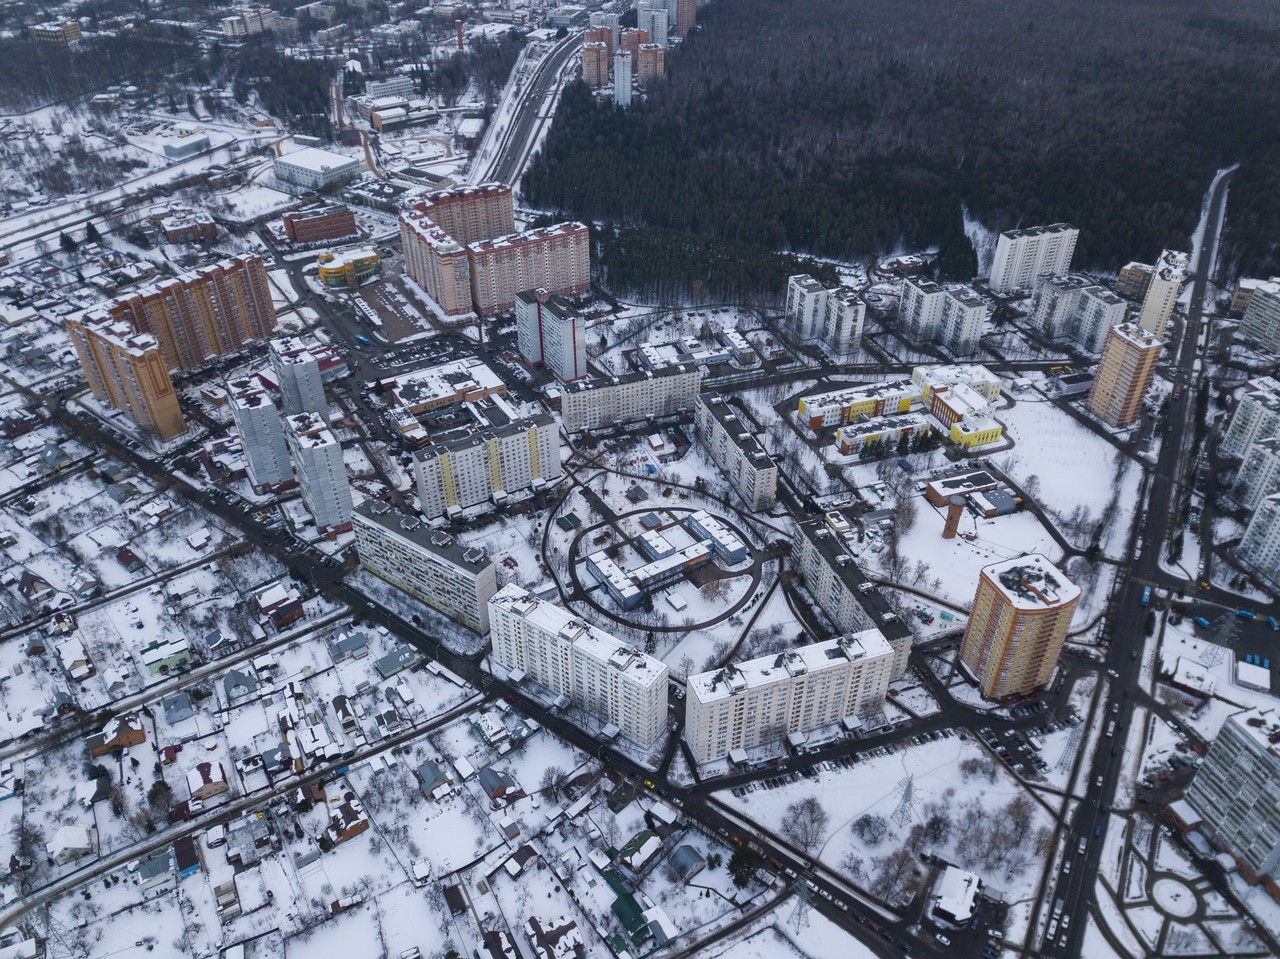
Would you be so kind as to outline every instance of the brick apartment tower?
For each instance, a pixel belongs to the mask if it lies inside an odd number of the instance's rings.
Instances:
[[[651,38],[647,30],[635,28],[626,28],[621,31],[620,48],[631,56],[633,64],[637,61],[639,47],[650,42]]]
[[[1050,680],[1081,592],[1041,554],[1031,554],[985,566],[980,572],[979,582],[961,650],[961,661],[977,680],[983,698],[997,700],[1028,694],[1046,685]]]
[[[96,399],[126,413],[140,426],[166,440],[183,433],[186,427],[166,361],[155,338],[148,334],[135,332],[128,323],[107,318],[86,316],[67,320],[66,327],[90,387]]]
[[[639,86],[643,88],[655,81],[661,79],[665,74],[665,48],[657,44],[647,43],[639,45],[636,73],[636,80]]]
[[[1127,427],[1137,420],[1147,390],[1153,377],[1161,351],[1161,344],[1156,335],[1143,330],[1135,324],[1125,323],[1109,329],[1088,397],[1088,408],[1107,424],[1117,428]]]
[[[263,259],[256,254],[238,256],[121,297],[94,312],[111,320],[127,322],[135,332],[151,334],[157,341],[169,369],[186,370],[241,348],[249,341],[270,335],[277,321]]]
[[[584,42],[582,48],[582,80],[593,88],[606,85],[609,81],[609,66],[610,60],[608,44],[603,42]]]
[[[686,37],[696,26],[696,0],[676,0],[676,13],[675,36],[682,39]]]

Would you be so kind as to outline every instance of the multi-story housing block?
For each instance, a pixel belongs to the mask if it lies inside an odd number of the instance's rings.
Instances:
[[[1068,273],[1079,233],[1078,229],[1066,223],[1006,231],[998,238],[989,284],[991,291],[998,294],[1007,294],[1016,290],[1030,289],[1039,277],[1048,274],[1057,276]]]
[[[474,186],[466,186],[431,192],[423,197],[413,208],[423,213],[459,243],[465,245],[479,240],[515,233],[513,196],[510,186],[496,182],[487,182]]]
[[[528,419],[514,421],[504,426],[479,430],[451,440],[444,440],[417,454],[415,466],[421,511],[429,519],[456,514],[484,503],[503,504],[515,494],[539,490],[562,475],[559,432],[555,421],[545,413]]]
[[[590,379],[566,384],[561,399],[561,416],[566,430],[573,432],[610,427],[649,418],[692,412],[696,406],[701,386],[701,371],[695,364],[678,364],[653,370],[646,370],[624,374],[605,379]]]
[[[577,707],[616,728],[629,739],[644,747],[658,742],[666,727],[668,672],[666,665],[579,618],[568,610],[536,598],[515,584],[508,584],[488,601],[493,661],[509,673],[524,676],[571,701]]]
[[[270,341],[271,364],[280,389],[283,407],[286,414],[306,412],[325,414],[328,408],[324,392],[319,359],[299,337],[284,337]]]
[[[1080,274],[1067,274],[1063,276],[1045,276],[1040,278],[1033,297],[1030,315],[1032,324],[1051,339],[1070,339],[1090,353],[1100,353],[1108,330],[1124,321],[1127,308],[1125,301],[1105,287]]]
[[[351,492],[340,445],[321,416],[305,412],[285,417],[286,439],[294,464],[303,500],[321,534],[331,537],[351,529],[353,504]]]
[[[1190,255],[1183,252],[1164,250],[1155,265],[1154,272],[1143,299],[1138,319],[1138,326],[1158,339],[1163,337],[1187,276]]]
[[[1280,437],[1268,437],[1257,440],[1247,448],[1236,478],[1236,498],[1249,510],[1255,509],[1263,498],[1280,492]]]
[[[582,44],[581,63],[581,75],[584,82],[593,88],[607,85],[609,81],[609,45],[604,42],[593,42],[587,41]]]
[[[630,107],[632,100],[633,61],[630,54],[620,48],[614,57],[614,101],[616,105],[625,108]]]
[[[186,425],[169,372],[168,364],[155,337],[147,333],[136,332],[129,323],[107,317],[88,315],[67,320],[66,327],[90,389],[97,400],[124,412],[141,427],[166,440],[185,432]]]
[[[1246,382],[1219,448],[1220,456],[1240,458],[1244,456],[1250,445],[1262,439],[1280,435],[1280,382],[1269,376],[1251,378]]]
[[[805,344],[819,346],[838,362],[852,358],[859,351],[866,309],[865,302],[854,290],[844,287],[829,291],[807,273],[789,277],[784,318],[787,327]]]
[[[839,512],[799,523],[792,541],[792,565],[813,598],[840,633],[859,633],[869,629],[878,629],[892,648],[894,655],[891,679],[896,680],[905,675],[912,642],[912,634],[893,611],[884,597],[857,564],[845,538],[853,527]]]
[[[699,763],[721,759],[732,752],[771,743],[788,736],[803,733],[878,709],[885,700],[893,668],[894,650],[878,629],[871,629],[694,675],[687,679],[684,739]]]
[[[988,311],[988,305],[971,289],[962,287],[945,288],[928,278],[909,277],[904,283],[900,309],[900,323],[917,341],[938,343],[957,355],[967,355],[976,352]]]
[[[1120,269],[1114,287],[1118,294],[1132,300],[1141,300],[1145,295],[1155,271],[1154,265],[1137,262],[1130,262]]]
[[[379,577],[459,623],[483,635],[489,631],[488,601],[497,591],[496,566],[485,550],[461,544],[444,532],[430,530],[418,519],[371,498],[360,505],[353,514],[356,548],[362,565]]]
[[[1280,492],[1263,497],[1258,503],[1240,541],[1235,550],[1235,554],[1240,563],[1263,578],[1272,586],[1280,586]]]
[[[245,378],[231,381],[227,384],[228,402],[240,439],[246,462],[248,478],[255,490],[260,493],[273,490],[293,480],[293,470],[280,413],[257,379]]]
[[[1157,337],[1133,324],[1123,324],[1109,328],[1088,398],[1089,409],[1107,424],[1117,428],[1125,428],[1137,420],[1161,352],[1161,343]]]
[[[1275,710],[1254,708],[1229,716],[1211,745],[1184,796],[1185,803],[1203,818],[1202,823],[1239,864],[1243,876],[1250,882],[1264,882],[1273,898],[1280,899],[1280,717]]]
[[[586,348],[586,321],[584,316],[562,297],[550,295],[545,289],[518,292],[515,307],[518,346],[523,356],[531,363],[545,366],[562,382],[580,379],[588,374]]]
[[[750,509],[758,511],[770,509],[776,501],[777,467],[765,451],[758,438],[724,398],[714,394],[699,394],[696,407],[696,428],[699,441],[711,459],[722,471],[735,491]]]
[[[514,307],[517,293],[525,290],[542,289],[551,294],[572,297],[581,296],[590,290],[590,241],[587,227],[579,222],[567,222],[468,244],[466,251],[470,266],[472,306],[477,314],[486,317],[508,312]]]
[[[961,661],[978,682],[983,698],[993,700],[1028,694],[1046,685],[1050,681],[1081,592],[1041,554],[1031,554],[988,565],[980,571],[979,582],[961,649]]]
[[[638,46],[635,60],[636,68],[636,82],[642,89],[665,77],[665,48],[655,43],[643,43]]]
[[[470,264],[466,248],[420,209],[410,209],[401,212],[399,220],[401,247],[405,260],[405,271],[435,303],[446,316],[458,316],[472,312]]]
[[[1268,282],[1257,282],[1250,291],[1243,312],[1240,330],[1240,336],[1245,340],[1272,351],[1280,349],[1280,279],[1274,279]]]

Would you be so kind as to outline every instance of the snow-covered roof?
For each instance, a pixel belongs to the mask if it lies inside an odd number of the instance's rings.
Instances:
[[[948,866],[939,880],[934,894],[935,908],[945,913],[958,923],[966,923],[971,918],[981,882],[977,875],[953,866]]]
[[[982,568],[981,575],[998,589],[1015,608],[1023,610],[1040,610],[1058,607],[1078,599],[1081,591],[1041,554],[1029,554],[994,563]]]

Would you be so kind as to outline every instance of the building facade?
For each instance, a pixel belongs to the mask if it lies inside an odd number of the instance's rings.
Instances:
[[[1190,255],[1179,251],[1164,250],[1155,265],[1153,274],[1143,299],[1138,321],[1139,327],[1158,339],[1163,337],[1187,276]]]
[[[488,601],[497,591],[496,565],[483,549],[466,547],[445,533],[428,529],[418,519],[370,498],[353,512],[356,548],[362,565],[379,577],[466,627],[483,635],[489,631]]]
[[[474,186],[466,186],[430,192],[416,203],[414,209],[419,210],[457,242],[464,245],[483,239],[515,233],[513,194],[510,186],[494,181]]]
[[[480,430],[451,441],[442,442],[416,454],[415,470],[422,514],[430,519],[458,513],[485,503],[502,505],[514,495],[539,490],[562,475],[560,438],[557,424],[549,415],[541,414],[532,418],[512,422],[502,427]]]
[[[845,362],[853,358],[859,351],[865,317],[866,304],[855,291],[844,286],[830,291],[807,273],[789,277],[784,315],[785,326],[804,344],[817,346],[838,362]]]
[[[1133,324],[1123,324],[1109,328],[1087,401],[1090,410],[1107,424],[1117,428],[1127,427],[1137,420],[1161,352],[1161,344],[1157,337]]]
[[[472,312],[470,264],[466,248],[432,220],[420,208],[401,211],[399,222],[402,252],[404,256],[406,273],[435,303],[446,316],[464,315]]]
[[[989,565],[980,571],[979,582],[961,649],[961,660],[977,681],[983,698],[994,700],[1029,694],[1046,685],[1050,680],[1080,596],[1080,590],[1040,554],[1031,554]]]
[[[1242,564],[1265,579],[1272,586],[1280,585],[1280,494],[1272,494],[1260,500],[1235,551],[1236,557]]]
[[[264,262],[258,254],[238,256],[114,300],[94,310],[92,315],[129,323],[136,332],[148,333],[157,340],[169,369],[186,370],[242,348],[247,342],[269,335],[277,321]]]
[[[911,633],[893,611],[884,597],[857,564],[847,545],[847,537],[853,525],[839,512],[799,523],[792,539],[792,565],[812,597],[840,633],[860,633],[869,629],[878,629],[893,649],[894,656],[891,680],[897,680],[906,674],[912,639]]]
[[[1280,435],[1280,382],[1269,376],[1248,379],[1238,400],[1230,422],[1220,445],[1220,454],[1225,457],[1242,458],[1250,446],[1259,440]]]
[[[135,331],[127,322],[88,315],[67,320],[66,328],[90,388],[97,400],[125,413],[141,427],[166,440],[185,432],[186,425],[169,372],[168,364],[155,337]]]
[[[686,684],[684,739],[698,762],[716,761],[739,749],[748,749],[839,722],[844,718],[873,712],[884,703],[893,669],[894,651],[879,630],[871,629],[691,676]]]
[[[321,416],[305,412],[285,417],[286,439],[294,464],[303,500],[312,516],[318,530],[322,535],[333,536],[351,530],[353,505],[351,492],[340,445]]]
[[[642,89],[659,80],[665,76],[665,48],[655,43],[643,43],[638,46],[635,60],[636,68],[636,82]]]
[[[1267,437],[1252,443],[1247,449],[1236,477],[1235,495],[1241,504],[1251,510],[1256,508],[1262,499],[1280,491],[1280,437]]]
[[[587,227],[579,222],[567,222],[473,243],[466,248],[470,268],[472,307],[481,317],[495,316],[513,310],[518,292],[541,288],[551,294],[572,297],[580,296],[590,291],[590,241]]]
[[[328,407],[324,391],[319,359],[299,337],[283,337],[272,340],[270,344],[270,355],[272,368],[276,376],[285,413],[289,415],[306,412],[326,414]]]
[[[957,355],[969,355],[976,352],[988,311],[987,304],[971,289],[963,287],[945,288],[931,280],[920,277],[908,277],[904,283],[900,309],[900,324],[918,341],[938,344]]]
[[[630,54],[620,49],[614,56],[614,102],[618,107],[629,108],[632,101],[633,60]]]
[[[690,413],[696,408],[702,378],[699,367],[690,363],[634,372],[605,379],[589,379],[567,384],[561,397],[561,418],[568,432],[612,427],[644,419]]]
[[[1038,278],[1046,274],[1057,276],[1068,273],[1079,233],[1078,229],[1066,223],[1006,231],[998,238],[989,284],[991,291],[998,294],[1005,294],[1033,287]]]
[[[758,438],[723,397],[709,393],[699,394],[695,411],[695,418],[698,440],[713,462],[721,469],[729,483],[750,510],[758,511],[769,510],[776,501],[778,471],[776,465],[765,451]]]
[[[1271,351],[1280,349],[1280,280],[1274,279],[1265,283],[1259,282],[1250,292],[1243,310],[1240,332],[1242,338]]]
[[[609,81],[609,44],[602,42],[588,42],[582,44],[581,64],[582,80],[593,88],[607,85]]]
[[[645,747],[657,743],[666,728],[668,673],[666,665],[576,617],[571,611],[536,598],[516,584],[508,584],[488,601],[493,662],[511,672],[521,673],[608,724],[616,726],[629,739]]]
[[[1274,709],[1254,709],[1230,715],[1213,741],[1183,798],[1203,818],[1203,823],[1235,859],[1249,882],[1264,881],[1273,897],[1280,898],[1280,718]]]
[[[542,289],[517,293],[515,308],[518,346],[525,359],[532,364],[545,366],[562,382],[580,379],[588,374],[586,347],[586,321],[584,316],[562,297],[552,295]]]
[[[683,40],[696,26],[696,0],[675,0],[675,35]]]
[[[256,379],[245,378],[227,383],[228,403],[241,443],[246,462],[248,477],[256,492],[261,493],[272,490],[292,481],[293,470],[281,417],[278,409]]]
[[[1154,274],[1154,266],[1138,262],[1130,262],[1119,270],[1114,286],[1117,293],[1124,297],[1134,300],[1141,300],[1145,295]]]

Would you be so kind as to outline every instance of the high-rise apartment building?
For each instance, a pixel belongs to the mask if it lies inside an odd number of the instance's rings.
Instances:
[[[609,26],[600,26],[593,25],[583,32],[583,43],[603,43],[607,45],[609,49],[609,57],[611,58],[615,49],[615,39],[613,31]]]
[[[961,661],[977,681],[984,699],[995,700],[1028,694],[1046,685],[1051,677],[1081,592],[1041,554],[1031,554],[988,565],[980,570],[979,582],[961,649]]]
[[[569,699],[573,705],[612,726],[638,745],[651,746],[661,738],[666,726],[668,673],[666,665],[581,619],[568,610],[537,598],[515,584],[508,584],[488,601],[493,663],[511,674],[522,674],[542,686]]]
[[[1100,353],[1109,328],[1124,322],[1127,306],[1123,299],[1105,287],[1080,274],[1068,274],[1061,276],[1046,275],[1040,278],[1033,296],[1030,317],[1032,325],[1051,339],[1071,339],[1089,353]]]
[[[659,80],[665,76],[665,48],[655,43],[643,43],[637,48],[636,65],[636,77],[637,83],[642,89]]]
[[[675,0],[676,11],[675,18],[675,35],[683,40],[696,26],[696,0]]]
[[[1144,296],[1138,320],[1138,326],[1158,339],[1163,337],[1186,278],[1190,255],[1179,251],[1164,250],[1156,263],[1152,278]]]
[[[614,104],[627,109],[632,103],[632,84],[633,76],[631,55],[620,49],[614,57]]]
[[[665,47],[668,45],[668,15],[665,2],[661,0],[644,0],[637,12],[637,27],[649,34],[649,42]]]
[[[1269,376],[1248,379],[1238,400],[1230,421],[1219,448],[1220,456],[1242,458],[1252,444],[1260,440],[1280,435],[1280,382]]]
[[[1241,338],[1272,351],[1280,349],[1280,278],[1267,282],[1259,281],[1250,293],[1243,311],[1240,329]]]
[[[1235,496],[1244,507],[1251,510],[1256,508],[1263,498],[1280,492],[1280,437],[1267,437],[1250,444],[1246,451],[1236,477]]]
[[[556,422],[546,413],[531,418],[473,432],[451,440],[445,439],[416,454],[415,466],[421,511],[429,519],[447,515],[452,516],[485,503],[500,505],[509,501],[513,495],[538,490],[562,475],[560,440]]]
[[[512,309],[519,291],[543,288],[556,295],[578,296],[590,289],[590,256],[588,230],[582,223],[567,223],[515,233],[510,188],[500,184],[489,184],[429,194],[411,209],[400,212],[400,231],[407,274],[427,293],[447,317],[475,312],[487,318]]]
[[[271,491],[293,480],[293,470],[280,412],[257,379],[245,378],[232,381],[227,384],[228,402],[245,457],[249,481],[258,493]]]
[[[807,273],[789,277],[784,314],[784,323],[791,332],[806,345],[817,346],[838,362],[844,362],[856,355],[859,349],[865,317],[866,304],[855,291],[844,286],[830,291]]]
[[[609,64],[610,60],[608,44],[603,42],[583,42],[582,47],[581,60],[582,80],[593,88],[606,85],[609,81]]]
[[[431,530],[418,519],[370,498],[353,512],[356,548],[362,566],[379,577],[466,627],[483,635],[489,631],[488,601],[497,591],[496,565],[484,549],[465,546],[444,532]]]
[[[619,48],[621,35],[620,16],[616,13],[594,12],[590,14],[589,22],[592,27],[607,27],[611,34],[610,41],[612,50],[616,52]]]
[[[631,56],[633,65],[637,63],[639,46],[652,42],[647,30],[635,28],[625,28],[621,31],[620,48]]]
[[[1280,888],[1280,715],[1273,709],[1252,708],[1228,717],[1207,752],[1183,798],[1203,819],[1202,823],[1236,860],[1244,877],[1251,883],[1264,882],[1274,898]]]
[[[894,655],[891,679],[896,681],[906,674],[913,637],[875,585],[867,578],[850,551],[853,525],[842,513],[832,512],[820,518],[800,522],[792,539],[792,566],[813,599],[840,633],[858,633],[870,629],[878,629],[893,649]]]
[[[112,301],[94,310],[93,315],[129,323],[135,331],[149,333],[157,340],[169,369],[190,369],[225,354],[239,350],[249,341],[269,335],[277,323],[265,266],[260,255],[254,254],[237,256],[150,287],[144,288]]]
[[[1159,338],[1129,323],[1109,328],[1088,398],[1088,407],[1095,415],[1113,427],[1124,428],[1136,422],[1162,350]]]
[[[294,464],[303,500],[321,534],[332,537],[351,529],[353,504],[349,481],[343,460],[342,449],[323,418],[313,413],[300,413],[285,417],[286,439]]]
[[[894,651],[879,630],[870,629],[688,677],[686,685],[686,716],[684,739],[698,762],[716,761],[737,750],[759,746],[876,710],[885,700],[893,668]]]
[[[1046,274],[1057,276],[1068,272],[1079,233],[1078,229],[1066,223],[1006,231],[998,238],[989,284],[991,291],[998,294],[1006,294],[1016,290],[1032,288],[1038,278]]]
[[[760,511],[770,509],[775,504],[778,473],[777,467],[749,426],[723,397],[710,393],[698,396],[695,417],[698,440],[709,457],[723,472],[730,485],[752,511]]]
[[[900,309],[900,323],[917,341],[937,343],[956,355],[968,355],[976,352],[988,311],[987,305],[973,290],[963,287],[944,288],[930,279],[919,277],[908,277],[904,283]]]
[[[128,323],[101,316],[86,316],[66,320],[66,327],[89,386],[97,400],[124,412],[141,427],[166,440],[185,432],[186,426],[165,358],[157,341],[151,334],[135,331]]]
[[[1118,271],[1117,278],[1114,286],[1117,293],[1130,299],[1139,300],[1145,296],[1155,271],[1152,265],[1142,263],[1134,261],[1127,264]]]
[[[280,389],[283,407],[286,414],[309,412],[325,415],[328,411],[318,357],[297,337],[284,337],[270,341],[271,364]]]
[[[590,242],[588,228],[580,222],[568,222],[469,244],[467,249],[471,278],[472,308],[482,317],[494,316],[513,310],[518,292],[544,288],[549,294],[576,297],[590,291]]]
[[[576,380],[587,375],[586,336],[586,321],[584,316],[562,297],[552,296],[544,289],[517,293],[515,314],[516,318],[518,346],[522,354],[530,363],[544,365],[562,382]]]
[[[565,429],[571,432],[612,427],[654,417],[668,416],[694,410],[701,387],[701,371],[696,363],[670,365],[656,370],[642,370],[601,379],[588,379],[566,384],[561,397],[561,416]]]
[[[1245,566],[1262,577],[1272,586],[1280,585],[1280,494],[1272,494],[1260,500],[1235,551],[1236,558]]]

